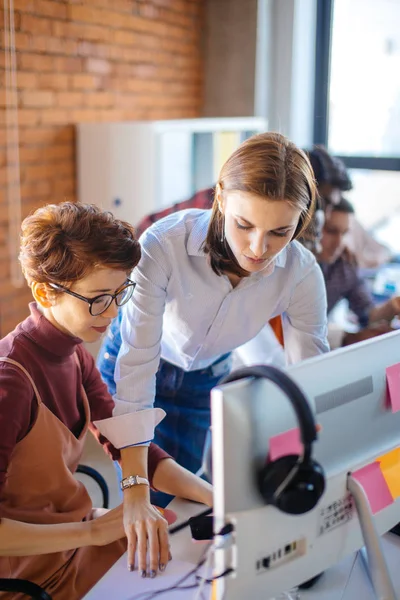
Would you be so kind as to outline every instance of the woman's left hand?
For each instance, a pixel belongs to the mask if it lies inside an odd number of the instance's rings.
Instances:
[[[128,570],[134,570],[136,551],[138,556],[138,568],[142,577],[155,577],[158,570],[163,571],[168,563],[169,557],[168,523],[156,508],[151,505],[149,497],[149,490],[147,486],[141,485],[124,490],[124,502],[123,519],[125,531],[128,541]],[[147,550],[149,554],[149,568],[147,571]]]

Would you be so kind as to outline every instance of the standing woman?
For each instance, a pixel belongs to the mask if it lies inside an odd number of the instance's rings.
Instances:
[[[271,317],[283,314],[286,359],[291,363],[328,351],[326,335],[326,295],[322,275],[313,255],[297,241],[309,225],[314,211],[316,191],[312,169],[304,152],[279,133],[265,133],[250,138],[233,153],[223,166],[216,186],[213,210],[188,209],[168,216],[148,228],[141,237],[142,257],[133,274],[137,286],[131,301],[124,307],[121,328],[122,342],[115,369],[116,390],[114,416],[118,416],[156,406],[164,409],[167,415],[157,428],[155,441],[182,465],[195,473],[200,466],[205,435],[210,423],[210,391],[230,369],[230,352],[257,335]],[[106,346],[114,341],[108,337],[101,351],[100,371],[109,377],[109,355]]]

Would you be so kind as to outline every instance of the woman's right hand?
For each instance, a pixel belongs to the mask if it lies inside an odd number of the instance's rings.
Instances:
[[[90,523],[93,545],[98,546],[103,546],[125,537],[125,531],[123,521],[123,506],[122,504],[117,507],[108,511],[103,515],[88,522]]]

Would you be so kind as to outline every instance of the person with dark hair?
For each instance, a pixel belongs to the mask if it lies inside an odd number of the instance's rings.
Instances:
[[[314,211],[316,191],[311,167],[305,153],[279,133],[266,133],[251,137],[233,153],[223,166],[216,187],[212,210],[185,210],[170,215],[151,226],[141,235],[142,259],[132,274],[137,284],[132,300],[123,310],[121,330],[122,342],[115,370],[116,389],[114,414],[118,418],[134,411],[141,411],[154,405],[164,409],[167,415],[157,428],[154,439],[180,463],[193,472],[199,470],[205,436],[210,424],[210,391],[231,368],[231,351],[256,336],[272,317],[285,313],[284,326],[286,356],[291,363],[329,350],[326,338],[326,298],[322,275],[313,255],[296,241],[308,226]]]
[[[353,333],[346,333],[340,328],[330,327],[330,342],[332,347],[349,344],[382,334],[391,330],[389,323],[400,311],[400,298],[396,297],[378,306],[374,305],[372,298],[364,280],[360,277],[356,258],[349,250],[346,245],[347,236],[354,218],[354,208],[346,199],[342,198],[339,203],[332,205],[331,209],[326,216],[321,241],[321,250],[317,257],[320,266],[323,273],[327,292],[328,315],[341,299],[348,300],[350,310],[358,317],[360,331]]]
[[[94,206],[66,202],[40,208],[22,223],[20,259],[22,270],[35,300],[30,306],[30,315],[0,342],[0,577],[27,579],[42,586],[57,600],[80,600],[128,548],[129,567],[133,569],[136,547],[138,551],[138,566],[144,577],[147,573],[146,550],[149,545],[150,577],[164,569],[169,557],[167,523],[160,512],[150,504],[148,478],[154,488],[212,505],[211,486],[178,465],[169,455],[154,444],[145,453],[141,447],[127,447],[118,427],[112,440],[101,435],[99,425],[111,418],[114,404],[89,352],[82,343],[97,341],[121,307],[130,301],[136,285],[129,275],[140,259],[141,251],[132,227]],[[121,460],[125,479],[124,505],[110,511],[94,510],[85,487],[74,476],[89,429],[114,460]],[[141,441],[143,431],[135,432],[132,426],[132,435]],[[15,595],[1,594],[6,599]]]
[[[308,154],[317,182],[320,207],[327,215],[333,206],[340,202],[343,192],[351,190],[353,186],[345,165],[342,160],[329,154],[323,146],[315,146]],[[347,236],[347,248],[355,255],[359,268],[372,268],[377,267],[389,261],[391,257],[391,252],[387,247],[376,240],[368,233],[358,220],[354,216],[351,223],[351,228]],[[317,225],[316,238],[320,237],[324,219],[320,219]]]

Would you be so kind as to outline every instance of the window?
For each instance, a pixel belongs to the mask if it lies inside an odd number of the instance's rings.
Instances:
[[[400,252],[400,239],[390,233],[393,229],[390,221],[395,218],[400,221],[400,0],[317,0],[317,24],[314,143],[325,144],[331,153],[342,158],[349,169],[354,186],[353,190],[344,195],[354,204],[359,220],[380,238]]]
[[[333,5],[332,36],[328,137],[330,150],[337,155],[376,156],[400,156],[400,0],[335,0]]]
[[[316,77],[315,100],[314,142],[326,145],[332,153],[343,158],[350,168],[390,170],[400,170],[400,0],[318,0],[317,9]]]

